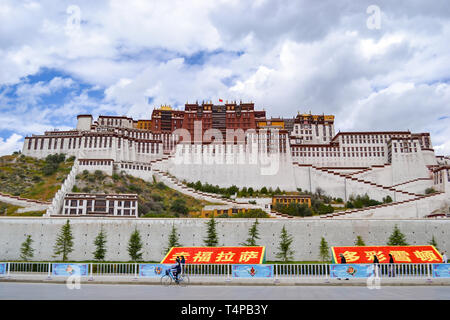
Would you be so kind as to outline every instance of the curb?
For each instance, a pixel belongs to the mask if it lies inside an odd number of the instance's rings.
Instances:
[[[348,281],[344,282],[338,281],[325,281],[327,280],[311,282],[279,282],[275,283],[274,281],[266,282],[218,281],[191,281],[190,286],[345,286],[349,287],[354,286],[367,286],[366,281]],[[160,286],[159,281],[136,281],[131,280],[119,281],[111,280],[113,281],[103,280],[86,280],[82,279],[79,284],[128,285],[145,285]],[[425,279],[421,281],[416,280],[409,282],[405,281],[399,282],[384,282],[381,279],[380,286],[450,286],[450,282],[442,281],[430,281]],[[65,284],[67,279],[15,279],[9,278],[11,279],[0,279],[0,282],[23,283],[35,283],[58,284]]]

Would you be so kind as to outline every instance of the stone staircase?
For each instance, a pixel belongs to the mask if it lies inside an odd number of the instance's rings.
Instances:
[[[314,169],[341,177],[345,179],[348,179],[362,183],[381,189],[391,191],[405,195],[411,197],[415,197],[422,196],[419,194],[412,193],[410,192],[404,191],[394,188],[394,186],[386,186],[369,181],[360,178],[356,178],[351,175],[347,175],[337,172],[333,171],[333,170],[316,167],[313,166]]]
[[[320,216],[320,218],[326,219],[346,216],[357,213],[362,213],[360,212],[375,210],[379,208],[383,208],[390,207],[395,208],[395,206],[398,206],[406,203],[419,201],[423,199],[437,196],[443,194],[443,192],[437,192],[432,194],[426,195],[420,195],[413,199],[410,199],[391,203],[368,207],[338,212],[333,213]]]
[[[413,199],[422,195],[396,189],[392,186],[386,186],[369,181],[359,178],[352,176],[354,175],[372,170],[375,168],[379,168],[387,165],[374,166],[349,174],[340,173],[328,168],[322,167],[318,167],[313,165],[301,164],[295,162],[292,164],[304,167],[310,167],[317,171],[340,177],[346,180],[352,181],[364,184],[378,189],[384,191],[388,191],[395,192],[404,196],[410,199]]]
[[[51,203],[50,202],[24,198],[17,196],[15,196],[0,192],[0,201],[3,202],[13,205],[21,207],[17,212],[20,213],[32,211],[42,211],[47,210]],[[0,212],[0,215],[4,213]]]
[[[424,199],[442,194],[442,191],[427,195],[419,194],[401,190],[397,187],[410,183],[423,180],[431,180],[431,178],[418,178],[395,185],[389,186],[378,184],[374,182],[365,180],[354,176],[361,173],[367,172],[374,169],[384,167],[391,164],[379,165],[375,165],[369,168],[363,168],[355,172],[345,174],[334,170],[330,168],[294,163],[300,166],[308,166],[315,170],[342,178],[349,181],[352,181],[366,185],[369,185],[374,188],[381,190],[394,192],[403,195],[406,199],[390,203],[382,204],[374,206],[337,212],[320,216],[323,219],[327,219],[346,216],[367,211],[372,211],[381,208],[391,207],[394,208],[402,204],[418,202]]]

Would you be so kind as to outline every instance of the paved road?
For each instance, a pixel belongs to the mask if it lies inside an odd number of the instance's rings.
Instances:
[[[450,286],[383,286],[379,289],[369,289],[365,287],[351,286],[347,287],[341,286],[191,286],[183,288],[179,287],[164,287],[157,285],[134,285],[82,284],[80,289],[68,290],[65,284],[25,283],[0,282],[0,300],[10,299],[45,300],[51,299],[68,300],[89,299],[112,300],[118,299],[125,300],[131,299],[136,300],[146,299],[157,300],[287,300],[297,300],[308,299],[319,300],[323,299],[332,300],[337,299],[341,300],[356,299],[365,300],[384,299],[413,300],[417,299],[426,300],[450,300]]]

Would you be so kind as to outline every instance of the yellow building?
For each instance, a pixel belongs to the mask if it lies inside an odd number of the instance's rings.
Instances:
[[[287,206],[291,203],[303,204],[307,204],[309,208],[310,206],[311,208],[311,197],[307,195],[276,195],[272,197],[272,207],[273,207],[278,204],[284,205]]]
[[[137,120],[136,127],[138,129],[147,130],[151,130],[151,120],[147,119],[149,120]]]
[[[188,213],[192,216],[194,216],[203,218],[207,218],[212,216],[216,217],[223,214],[227,214],[229,216],[239,213],[244,213],[250,210],[251,209],[246,208],[242,208],[234,207],[226,205],[210,205],[203,207],[201,211],[193,212]]]
[[[273,118],[271,119],[267,119],[263,121],[258,121],[257,123],[257,127],[262,129],[265,128],[273,128],[284,129],[285,127],[285,123],[283,119],[277,118]]]

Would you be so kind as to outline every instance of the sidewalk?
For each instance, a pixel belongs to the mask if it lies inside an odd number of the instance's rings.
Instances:
[[[207,285],[232,286],[236,285],[243,286],[340,286],[367,286],[367,279],[355,279],[343,280],[321,278],[305,277],[300,278],[260,279],[241,279],[221,277],[208,277],[190,277],[190,285]],[[88,277],[81,277],[81,284],[122,284],[145,285],[160,285],[160,278],[139,278],[135,279],[131,276],[95,276],[91,279]],[[446,279],[428,278],[399,278],[380,278],[380,285],[389,286],[450,286],[450,278]],[[23,282],[46,283],[66,283],[67,277],[53,276],[49,279],[47,274],[36,274],[14,273],[8,277],[4,276],[0,278],[0,282]]]

